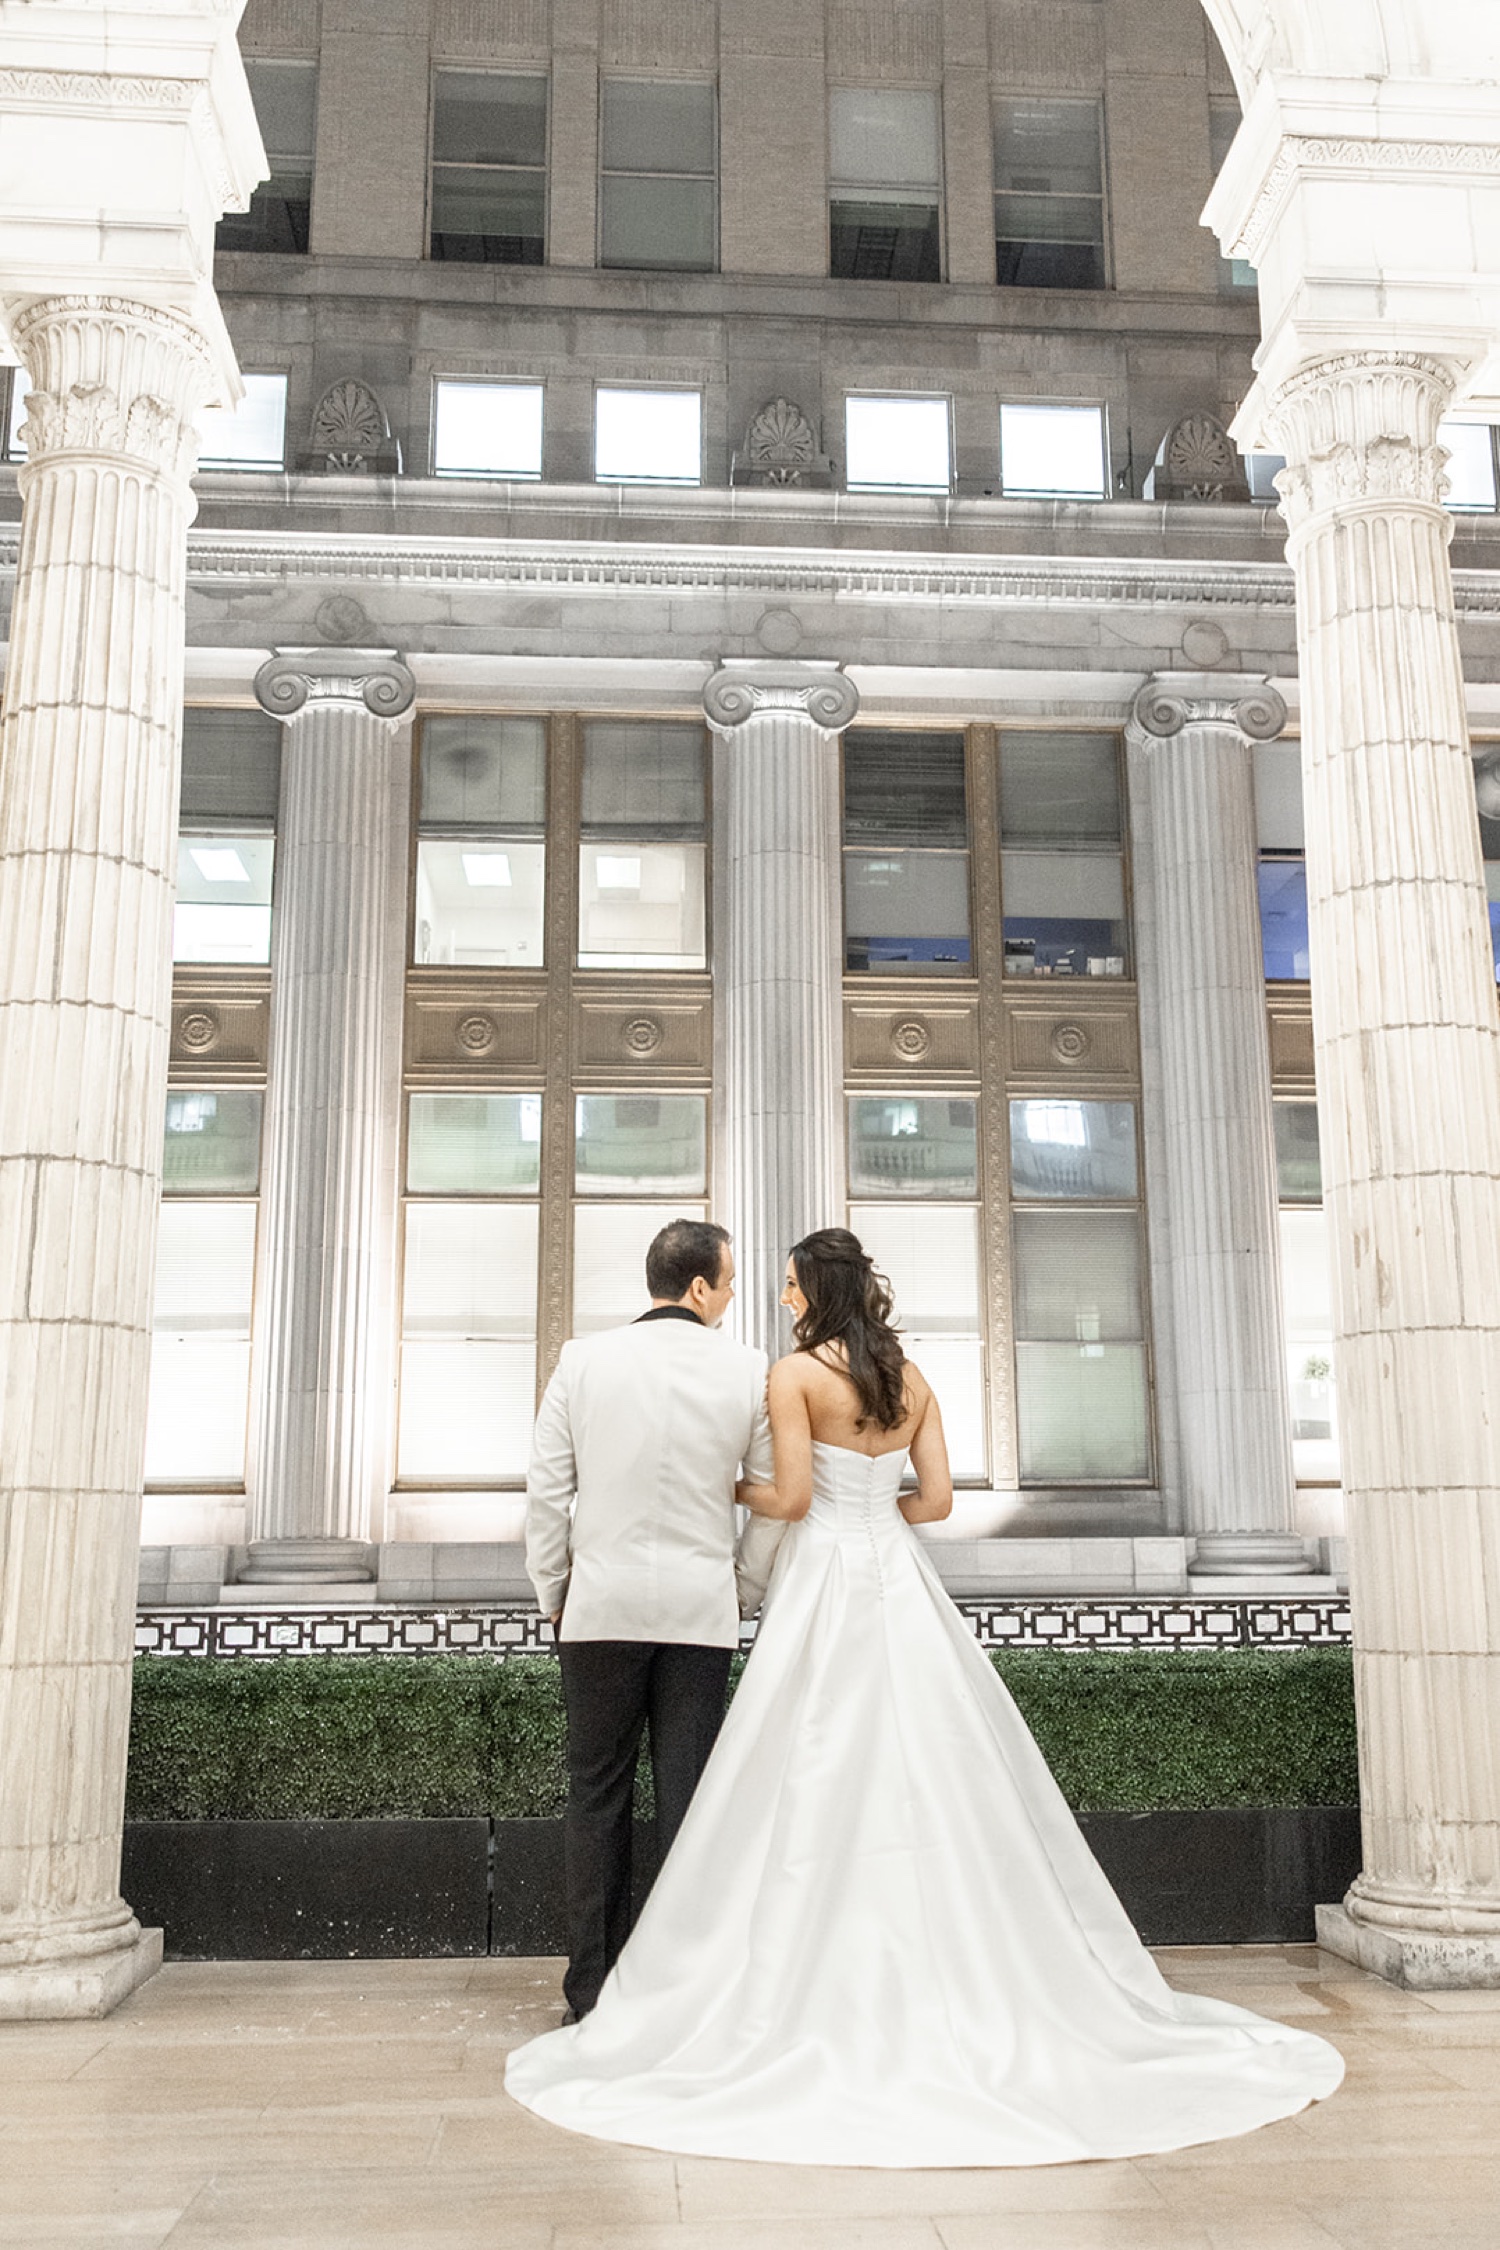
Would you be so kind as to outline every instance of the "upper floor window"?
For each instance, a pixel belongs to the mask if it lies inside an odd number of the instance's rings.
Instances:
[[[432,258],[469,262],[541,264],[544,256],[546,179],[547,79],[541,75],[439,71],[434,80],[430,252]]]
[[[1000,795],[1004,962],[1006,975],[1120,977],[1126,973],[1128,956],[1118,740],[1112,734],[1007,732],[1002,739]]]
[[[546,726],[535,717],[432,715],[421,728],[418,834],[413,956],[417,964],[536,968],[542,964],[546,793]]]
[[[837,87],[830,89],[830,273],[835,277],[935,281],[941,279],[941,132],[938,94],[930,91]]]
[[[5,459],[19,462],[26,458],[26,447],[20,436],[20,430],[26,418],[30,386],[30,379],[25,369],[19,366],[10,371],[5,440]]]
[[[537,384],[439,379],[435,385],[432,469],[435,476],[492,477],[535,480],[542,474],[543,387]]]
[[[281,723],[258,711],[189,708],[184,715],[177,898],[174,913],[173,959],[179,963],[264,965],[270,958],[272,882],[281,744]]]
[[[697,485],[702,481],[701,393],[692,390],[599,388],[595,395],[595,477],[600,482],[666,482]]]
[[[217,250],[304,253],[308,251],[317,101],[317,67],[313,62],[246,59],[244,66],[270,170],[270,178],[255,189],[247,212],[225,214],[215,231]]]
[[[1090,100],[1025,97],[998,100],[994,117],[996,278],[1001,285],[1098,290],[1106,285],[1100,104]]]
[[[885,974],[953,975],[968,973],[970,961],[969,851],[964,735],[858,728],[844,737],[844,878],[847,969]]]
[[[1241,122],[1241,112],[1236,101],[1211,102],[1209,113],[1211,165],[1215,179],[1221,171]],[[1247,259],[1226,257],[1221,254],[1218,260],[1219,287],[1227,293],[1256,289],[1257,284],[1256,270]]]
[[[599,262],[605,267],[713,271],[717,265],[717,116],[714,84],[702,81],[619,78],[603,82],[599,214]]]
[[[906,490],[947,493],[951,485],[950,401],[945,397],[851,396],[846,402],[846,447],[845,480],[849,490]]]
[[[197,417],[200,436],[199,468],[278,471],[284,467],[287,378],[283,373],[244,373],[244,396],[236,408],[202,408]]]
[[[1487,424],[1445,418],[1439,425],[1438,441],[1447,451],[1445,504],[1451,509],[1494,514],[1497,504],[1495,429]]]
[[[1002,491],[1008,496],[1039,496],[1090,499],[1104,498],[1108,488],[1108,464],[1102,407],[1021,403],[1000,406],[1000,462]]]
[[[585,724],[581,809],[578,965],[583,968],[701,968],[705,967],[706,737],[703,727],[689,722],[592,721]]]
[[[1255,744],[1253,756],[1254,789],[1258,837],[1257,881],[1264,973],[1269,981],[1300,981],[1309,978],[1308,900],[1304,851],[1304,825],[1300,744],[1294,739]]]

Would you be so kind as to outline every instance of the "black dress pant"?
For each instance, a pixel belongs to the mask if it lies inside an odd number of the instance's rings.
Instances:
[[[649,1723],[659,1857],[665,1859],[717,1737],[723,1717],[732,1650],[691,1644],[611,1641],[562,1641],[559,1650],[567,1729],[568,1798],[565,1821],[566,1882],[570,1959],[563,1987],[568,2004],[581,2016],[594,2006],[604,1979],[624,1945],[630,1929],[633,1782],[642,1734]]]

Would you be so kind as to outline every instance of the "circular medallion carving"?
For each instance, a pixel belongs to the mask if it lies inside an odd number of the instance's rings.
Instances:
[[[663,1042],[664,1033],[662,1023],[654,1017],[642,1016],[631,1019],[622,1027],[621,1043],[628,1054],[640,1058],[648,1057],[656,1052]]]
[[[1222,663],[1229,651],[1228,637],[1217,623],[1207,620],[1195,620],[1187,625],[1182,636],[1181,645],[1183,656],[1191,664],[1205,668],[1212,668]]]
[[[495,1046],[498,1036],[498,1028],[493,1018],[487,1014],[475,1012],[465,1015],[455,1026],[455,1040],[467,1053],[477,1056],[487,1053]]]
[[[890,1043],[893,1053],[902,1060],[915,1063],[925,1058],[931,1048],[931,1034],[924,1024],[914,1019],[906,1019],[893,1027],[890,1037]]]
[[[177,1041],[180,1047],[194,1053],[206,1052],[218,1042],[221,1027],[218,1013],[208,1008],[198,1008],[186,1012],[179,1020],[177,1028]]]
[[[1092,1041],[1090,1033],[1081,1025],[1069,1022],[1057,1025],[1050,1038],[1050,1052],[1057,1062],[1067,1065],[1076,1065],[1085,1059],[1091,1051]]]

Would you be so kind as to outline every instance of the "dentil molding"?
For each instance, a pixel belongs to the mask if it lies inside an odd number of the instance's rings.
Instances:
[[[379,719],[396,720],[412,706],[416,690],[412,672],[394,651],[334,647],[280,649],[256,672],[253,689],[262,708],[275,718],[290,719],[310,704],[359,704]]]

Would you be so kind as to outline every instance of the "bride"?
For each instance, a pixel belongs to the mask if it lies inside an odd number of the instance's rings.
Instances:
[[[827,2166],[1027,2166],[1164,2151],[1246,2132],[1334,2092],[1343,2061],[1327,2042],[1225,2003],[1177,1993],[1164,1982],[1087,1847],[1029,1732],[909,1527],[948,1515],[953,1497],[937,1401],[890,1326],[891,1295],[853,1234],[826,1228],[793,1248],[783,1299],[795,1315],[794,1350],[769,1377],[776,1486],[746,1496],[785,1524],[754,1652],[689,1812],[631,1938],[587,2019],[532,2041],[509,2058],[507,2090],[539,2115],[584,2134],[676,2152]],[[900,1489],[909,1457],[918,1489]]]

